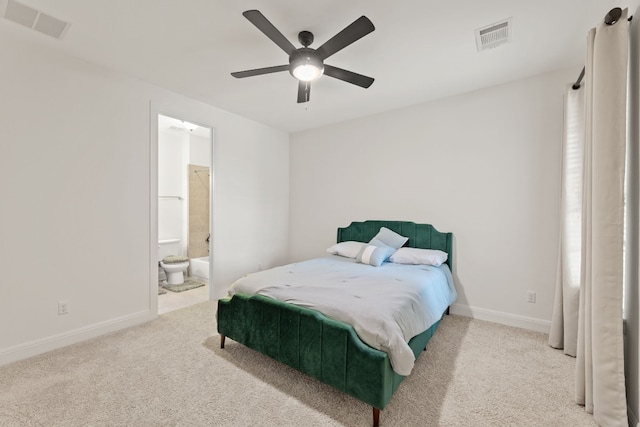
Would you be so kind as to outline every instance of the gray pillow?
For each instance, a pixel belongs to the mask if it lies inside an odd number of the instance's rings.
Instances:
[[[385,246],[369,245],[365,244],[360,250],[356,258],[356,262],[374,266],[378,267],[392,255],[396,251],[394,248],[384,245]]]
[[[402,236],[385,227],[381,227],[378,233],[368,244],[379,246],[381,242],[383,245],[391,247],[397,249],[401,247],[408,241],[408,237]]]

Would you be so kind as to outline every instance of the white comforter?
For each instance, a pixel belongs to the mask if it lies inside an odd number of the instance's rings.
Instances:
[[[329,317],[352,325],[362,341],[375,348],[388,353],[393,370],[403,376],[410,375],[415,361],[414,355],[407,343],[412,337],[425,331],[440,319],[447,307],[456,300],[456,293],[450,271],[446,263],[439,267],[385,263],[379,267],[356,263],[353,259],[334,255],[291,264],[244,276],[231,286],[229,293],[258,294],[316,310]]]

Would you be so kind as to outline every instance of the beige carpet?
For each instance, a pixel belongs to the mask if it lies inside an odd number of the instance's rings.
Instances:
[[[220,349],[214,321],[215,303],[206,302],[163,315],[155,321],[0,368],[0,426],[358,426],[371,426],[371,408],[364,404],[228,339],[225,351]],[[381,414],[381,426],[595,426],[590,416],[572,401],[574,360],[547,346],[545,335],[457,316],[446,316],[427,349],[418,359],[413,374],[403,382],[388,406]]]

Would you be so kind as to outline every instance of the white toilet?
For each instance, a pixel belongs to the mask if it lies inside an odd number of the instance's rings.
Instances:
[[[189,266],[189,261],[188,257],[175,254],[181,253],[180,239],[169,239],[165,240],[160,240],[158,244],[158,253],[160,266],[164,269],[167,277],[167,285],[180,285],[184,283],[184,274],[187,270]]]

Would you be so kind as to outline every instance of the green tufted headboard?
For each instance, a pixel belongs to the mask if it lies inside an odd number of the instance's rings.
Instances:
[[[401,235],[410,238],[404,246],[425,249],[437,249],[448,253],[448,258],[446,262],[451,270],[452,268],[452,243],[453,237],[452,233],[445,233],[437,231],[431,224],[417,224],[413,222],[399,221],[368,220],[363,222],[352,222],[349,226],[337,229],[337,242],[350,241],[369,242],[378,232],[381,227],[385,227]]]

